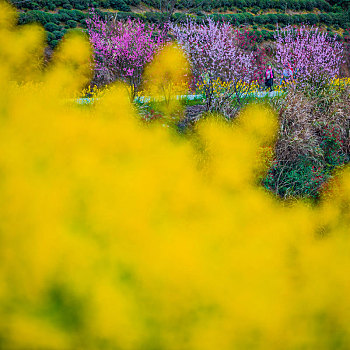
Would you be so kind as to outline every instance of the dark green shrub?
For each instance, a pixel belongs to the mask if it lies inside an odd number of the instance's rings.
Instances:
[[[141,1],[142,0],[124,0],[127,5],[136,6],[140,5]]]
[[[282,198],[295,197],[306,197],[317,198],[319,190],[322,184],[328,179],[328,175],[322,167],[303,156],[301,156],[296,161],[290,162],[286,161],[282,162],[274,161],[267,175],[262,183],[265,188],[275,193]]]
[[[256,6],[252,8],[251,11],[252,13],[257,14],[259,13],[260,9],[260,8]]]
[[[68,22],[66,23],[69,28],[76,28],[77,26],[77,22],[73,20],[68,20],[70,21],[66,21]]]
[[[18,19],[18,24],[21,25],[29,23],[28,21],[28,17],[27,17],[26,13],[20,13]]]
[[[70,2],[75,9],[80,10],[87,10],[89,6],[89,1],[85,0],[70,0]],[[103,2],[102,2],[100,4],[103,8]]]
[[[314,14],[310,14],[312,13],[309,14],[305,14],[304,16],[305,22],[311,25],[316,25],[319,21],[318,16]]]
[[[130,18],[139,19],[143,20],[144,18],[141,14],[137,14],[132,12],[124,12],[120,11],[119,13],[118,11],[117,18],[119,19],[123,19]]]
[[[294,15],[293,18],[293,22],[296,24],[300,24],[304,22],[303,15]]]
[[[244,9],[243,8],[247,7],[247,4],[245,0],[238,1],[238,4],[235,5],[240,9]]]
[[[59,30],[55,31],[52,33],[55,37],[57,41],[58,40],[59,40],[63,37],[64,33],[63,31],[57,31]]]
[[[60,21],[65,22],[71,19],[70,11],[65,9],[60,9],[58,12],[58,14]]]
[[[73,8],[71,4],[67,3],[65,3],[64,5],[63,3],[63,8],[69,10],[71,10]]]
[[[261,33],[262,36],[265,41],[272,40],[274,40],[273,32],[268,31],[264,30],[262,30]]]
[[[106,9],[111,7],[109,0],[103,0],[105,1],[101,1],[101,7]]]
[[[179,23],[184,23],[186,20],[186,15],[183,13],[175,13],[174,15],[173,13],[171,20]],[[198,18],[195,19],[198,20],[202,21],[204,19],[196,17]]]
[[[342,166],[350,161],[349,156],[346,152],[344,146],[340,128],[330,124],[320,125],[319,134],[321,141],[319,145],[320,151],[324,156],[317,160],[310,159],[305,156],[299,156],[296,160],[292,161],[285,160],[283,161],[275,160],[272,164],[265,179],[262,181],[265,188],[269,189],[283,198],[294,197],[305,197],[317,198],[322,185],[330,178],[335,168]]]
[[[57,40],[53,40],[50,42],[50,46],[53,48],[54,48],[58,45],[59,41]]]
[[[275,25],[271,24],[266,24],[265,27],[266,28],[270,30],[275,30],[276,29]]]
[[[47,3],[47,8],[50,12],[51,11],[55,10],[56,7],[55,6],[53,3],[49,3],[48,5]]]
[[[55,35],[54,34],[50,32],[46,32],[47,41],[50,43],[51,41],[56,39]]]
[[[277,15],[278,19],[278,22],[280,23],[287,24],[285,25],[290,24],[292,24],[293,23],[291,18],[293,17],[285,14],[279,14]]]
[[[144,14],[147,20],[154,23],[158,23],[160,22],[162,23],[166,21],[167,19],[167,14],[161,13],[147,12]]]
[[[321,10],[323,10],[327,12],[329,12],[331,10],[331,6],[328,1],[323,0],[319,0],[318,3],[317,8]]]
[[[122,0],[109,0],[110,5],[113,9],[126,12],[130,12],[131,10],[129,6]]]
[[[268,24],[269,23],[278,23],[278,16],[275,14],[271,14],[267,15]]]
[[[24,13],[20,13],[18,21],[18,24],[37,23],[44,25],[49,22],[52,22],[56,24],[60,24],[56,14],[47,13],[42,11],[36,10],[32,10]]]
[[[319,17],[319,21],[324,24],[328,25],[332,24],[332,16],[326,13],[323,13],[318,15]]]
[[[264,19],[265,19],[263,15],[259,15],[261,16],[255,16],[254,18],[254,22],[258,24],[263,24],[265,23]]]
[[[27,6],[29,6],[26,8],[36,10],[40,8],[40,6],[35,2],[33,2],[29,1]]]
[[[88,15],[83,12],[79,10],[73,10],[72,12],[71,10],[72,16],[72,18],[77,21],[81,21],[81,20],[86,18],[87,16]]]
[[[346,28],[346,25],[349,20],[348,16],[346,12],[343,12],[339,13],[331,13],[330,15],[332,16],[333,20],[333,24],[338,24],[340,27],[345,28]]]
[[[322,137],[321,147],[324,153],[325,167],[327,171],[332,171],[335,167],[340,166],[344,164],[349,161],[347,155],[343,151],[343,143],[340,130],[334,126],[328,125],[321,129]]]
[[[60,26],[54,23],[50,22],[46,24],[45,25],[44,27],[46,31],[52,32],[60,30]]]
[[[86,19],[82,19],[81,21],[80,19],[80,24],[83,28],[87,28]]]
[[[245,16],[245,23],[250,24],[254,23],[254,19],[255,15],[254,17],[251,13],[245,12],[246,13],[241,14]]]

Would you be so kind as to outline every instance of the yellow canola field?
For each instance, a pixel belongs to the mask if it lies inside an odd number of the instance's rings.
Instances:
[[[81,90],[89,79],[91,50],[85,39],[72,35],[63,42],[49,68],[41,73],[40,53],[43,46],[43,32],[35,27],[15,28],[15,14],[2,2],[0,11],[0,200],[0,349],[119,349],[123,350],[346,349],[350,349],[350,239],[349,234],[350,174],[347,169],[337,179],[319,206],[315,207],[301,201],[282,203],[256,184],[257,176],[266,170],[258,159],[261,148],[272,147],[278,128],[276,116],[265,108],[249,107],[233,125],[214,118],[203,121],[198,127],[197,136],[189,139],[177,136],[169,129],[156,124],[147,127],[141,124],[123,86],[111,87],[93,107],[83,107],[65,102]]]

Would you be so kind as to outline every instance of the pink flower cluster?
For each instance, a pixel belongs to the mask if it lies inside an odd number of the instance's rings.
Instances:
[[[264,48],[258,45],[257,40],[257,35],[250,33],[248,29],[242,30],[235,29],[235,33],[238,41],[238,46],[245,51],[249,51],[253,53],[253,70],[254,68],[253,76],[253,80],[254,80],[260,83],[264,82],[266,67],[267,69],[267,56]]]
[[[95,52],[95,69],[97,78],[101,78],[106,83],[121,79],[131,87],[130,97],[133,99],[140,88],[142,76],[146,65],[151,62],[155,54],[169,39],[169,32],[174,37],[187,56],[192,67],[194,86],[204,86],[205,96],[209,109],[215,94],[215,81],[228,82],[229,89],[225,92],[225,99],[229,100],[234,95],[240,104],[240,97],[249,95],[252,82],[262,83],[267,63],[267,58],[263,49],[259,48],[254,37],[247,31],[235,30],[230,24],[223,22],[215,22],[208,17],[205,22],[198,24],[190,20],[183,24],[179,25],[173,23],[167,24],[163,27],[130,19],[123,21],[101,19],[93,10],[87,22],[89,36]],[[275,36],[276,42],[276,55],[277,71],[292,68],[295,81],[299,87],[305,87],[315,89],[339,74],[339,70],[343,59],[344,44],[335,38],[330,37],[327,32],[321,32],[318,28],[302,26],[298,27],[288,27],[278,30]]]
[[[239,103],[242,96],[249,94],[249,86],[253,81],[257,72],[256,65],[257,61],[253,51],[244,49],[240,40],[236,32],[231,25],[224,22],[215,22],[208,17],[207,23],[198,24],[192,21],[188,21],[184,24],[180,25],[171,24],[170,28],[176,39],[186,54],[192,66],[192,73],[197,85],[204,87],[204,92],[206,101],[207,109],[210,110],[217,107],[217,100],[219,96],[222,104],[225,101],[230,104],[231,97],[235,96]],[[230,83],[225,92],[218,94],[215,90],[215,82],[219,80]]]
[[[126,21],[120,21],[101,19],[93,10],[90,17],[87,21],[88,33],[95,52],[95,70],[98,78],[102,79],[106,82],[111,82],[117,80],[125,81],[131,88],[131,97],[133,99],[140,86],[142,76],[145,66],[152,60],[155,53],[166,41],[166,28],[160,28],[159,26],[143,23],[138,20],[127,19]]]
[[[231,25],[224,23],[216,22],[208,18],[208,25],[200,24],[190,21],[182,25],[169,25],[176,39],[187,55],[191,63],[194,76],[200,80],[205,81],[209,79],[212,80],[219,78],[223,81],[235,81],[240,80],[248,82],[252,79],[253,63],[253,54],[244,50],[239,47],[237,39]]]
[[[310,87],[326,81],[339,75],[340,66],[342,62],[344,47],[343,43],[337,40],[337,37],[332,38],[327,32],[321,32],[318,28],[302,26],[298,28],[289,26],[278,31],[275,36],[276,42],[276,60],[281,69],[290,65],[294,72],[294,78],[300,87],[306,84]]]

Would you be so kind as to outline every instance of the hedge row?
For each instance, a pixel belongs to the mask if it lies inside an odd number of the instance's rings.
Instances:
[[[55,13],[51,13],[38,10],[32,10],[25,12],[19,14],[18,24],[39,23],[45,26],[48,23],[52,23],[58,25],[62,22],[74,21],[78,24],[85,26],[85,21],[87,14],[79,10],[66,10],[62,9]]]
[[[48,11],[48,10],[53,11],[61,6],[64,9],[70,10],[74,9],[81,10],[87,10],[92,7],[97,8],[111,9],[123,11],[131,11],[130,5],[136,6],[140,4],[140,0],[79,0],[37,0],[31,1],[15,0],[10,1],[18,8],[21,9],[37,10],[42,9]]]
[[[317,25],[321,24],[326,25],[332,25],[344,28],[350,28],[350,21],[349,14],[345,12],[339,12],[341,13],[301,14],[290,15],[282,14],[276,14],[254,15],[250,13],[230,14],[214,14],[210,15],[215,21],[222,20],[226,21],[235,25],[251,25],[255,24],[260,25],[276,24],[278,23],[286,25],[301,24],[303,23],[313,25]],[[148,12],[141,14],[118,12],[118,18],[122,18],[129,17],[145,19],[152,22],[161,22],[166,18],[165,14]],[[172,20],[181,22],[186,21],[188,15],[180,13],[174,13]],[[199,15],[190,17],[198,21],[202,21],[203,17],[203,13]]]
[[[204,10],[208,12],[219,8],[223,8],[227,10],[250,8],[254,7],[258,10],[276,9],[280,9],[284,10],[288,9],[295,10],[302,10],[311,11],[316,8],[323,11],[330,11],[331,7],[327,1],[323,0],[180,0],[177,6],[179,9],[184,8],[188,8],[193,6],[200,7]],[[157,0],[146,0],[145,2],[153,3],[157,3]]]
[[[62,28],[49,28],[52,29],[57,29],[52,31],[47,31],[47,38],[48,42],[51,47],[55,47],[59,42],[59,40],[63,37],[67,30],[68,29]],[[274,32],[272,31],[264,30],[264,29],[260,31],[258,30],[250,30],[248,31],[251,36],[256,38],[256,42],[260,43],[264,41],[273,40],[274,40]],[[335,35],[335,34],[331,32],[329,32],[330,37]]]
[[[85,21],[88,14],[78,10],[66,10],[62,9],[57,13],[49,13],[33,10],[26,13],[21,13],[19,19],[19,24],[24,24],[33,22],[37,22],[43,25],[47,33],[47,39],[50,46],[55,47],[68,29],[79,27],[86,28],[86,23]],[[288,25],[290,21],[286,19],[292,16],[279,17],[279,15],[273,15],[277,16],[278,20],[269,22],[264,20],[259,22],[267,29],[260,30],[259,32],[257,24],[253,24],[251,27],[250,33],[256,36],[257,43],[268,40],[273,40],[273,35],[278,21],[280,26]],[[151,22],[155,22],[166,19],[161,14],[153,13],[147,13],[143,15],[125,12],[119,12],[117,18],[123,19],[128,17],[137,18]],[[236,18],[243,19],[237,15],[233,15],[229,16],[216,14],[211,16],[214,20],[226,20],[236,25],[240,23]],[[175,14],[172,20],[185,21],[187,17],[185,15]],[[199,22],[203,21],[204,17],[198,16],[192,17]],[[98,11],[101,16],[111,14],[108,12]],[[252,18],[261,17],[266,18],[267,14],[263,16],[257,16]],[[246,24],[251,24],[247,20]],[[300,21],[300,23],[305,23],[305,21]],[[330,35],[334,35],[331,31]]]
[[[325,0],[181,0],[175,5],[179,9],[186,9],[195,8],[209,12],[216,9],[223,8],[227,10],[255,8],[259,10],[276,9],[287,10],[285,9],[311,11],[316,8],[323,11],[331,11],[331,5]],[[159,0],[143,0],[143,2],[152,7],[159,7]]]
[[[306,23],[312,25],[316,25],[321,24],[338,26],[344,28],[350,28],[350,20],[347,12],[339,12],[341,13],[301,14],[290,15],[282,14],[277,14],[253,15],[249,13],[231,14],[214,14],[210,16],[215,20],[224,20],[235,25],[272,25],[277,23],[287,25]],[[62,22],[73,21],[77,22],[77,25],[85,26],[85,19],[87,14],[78,10],[68,10],[62,9],[55,13],[50,13],[37,10],[31,10],[24,13],[20,13],[19,24],[38,22],[44,25],[50,22],[58,25]],[[139,14],[130,12],[118,12],[117,17],[122,18],[130,17],[137,18],[151,22],[161,22],[166,19],[166,15],[159,13],[151,12],[147,12],[143,14]],[[173,17],[173,21],[186,21],[188,15],[180,13],[175,13]],[[202,20],[204,16],[190,16],[198,21]],[[106,15],[111,14],[108,12],[97,11],[102,15]]]
[[[271,9],[279,9],[284,10],[289,9],[298,11],[301,10],[311,11],[316,8],[326,12],[331,10],[331,5],[325,0],[180,0],[175,6],[179,9],[185,9],[194,8],[209,12],[221,8],[225,10],[246,9],[253,8],[257,11]],[[58,7],[62,7],[65,9],[71,9],[86,10],[90,7],[112,9],[129,12],[131,6],[138,6],[141,0],[36,0],[32,1],[12,0],[12,3],[19,8],[24,9],[29,9],[34,10],[39,9],[54,10]],[[157,8],[159,7],[159,0],[142,0],[148,5]]]
[[[253,15],[249,13],[233,14],[226,15],[214,14],[210,16],[216,20],[224,20],[236,25],[245,24],[256,24],[260,25],[281,23],[286,25],[291,24],[297,24],[306,23],[312,25],[322,24],[327,25],[337,25],[343,28],[349,27],[350,18],[348,12],[340,12],[338,13],[330,13],[312,14],[314,13],[302,14],[289,15],[283,14],[275,14]]]

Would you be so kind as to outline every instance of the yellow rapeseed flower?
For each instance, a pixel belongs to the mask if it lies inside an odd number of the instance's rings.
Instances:
[[[176,136],[173,131],[156,124],[147,127],[141,124],[124,86],[112,85],[92,107],[84,108],[67,101],[86,86],[90,71],[91,54],[88,43],[83,37],[67,37],[48,71],[36,68],[37,56],[21,49],[26,36],[33,38],[26,48],[43,48],[42,32],[36,28],[14,28],[13,12],[0,7],[0,57],[8,57],[1,63],[0,126],[0,241],[0,336],[2,349],[184,349],[188,350],[275,349],[348,349],[350,344],[349,299],[350,231],[350,169],[344,170],[315,207],[301,200],[286,204],[276,199],[259,185],[259,179],[269,166],[279,128],[277,116],[271,110],[249,105],[232,124],[214,116],[204,118],[196,127],[193,137]],[[177,73],[165,64],[157,67],[160,77],[167,72],[176,80]],[[22,67],[20,85],[14,70]]]

